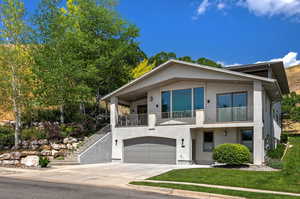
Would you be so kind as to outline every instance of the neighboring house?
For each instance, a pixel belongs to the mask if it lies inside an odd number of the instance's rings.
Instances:
[[[283,64],[282,62],[272,62],[224,68],[218,68],[206,66],[175,60],[170,60],[144,75],[136,79],[104,97],[103,100],[110,101],[112,136],[112,161],[132,163],[190,164],[194,163],[201,164],[212,163],[212,151],[218,145],[225,143],[238,143],[246,145],[253,153],[253,163],[260,165],[265,161],[265,150],[275,146],[280,139],[281,130],[280,111],[282,95],[289,93],[289,89]],[[121,115],[117,108],[121,106],[128,106],[130,114]]]

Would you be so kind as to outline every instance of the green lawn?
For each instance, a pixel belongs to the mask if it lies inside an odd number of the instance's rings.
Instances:
[[[138,185],[149,186],[160,187],[178,189],[187,190],[191,191],[202,192],[218,194],[234,196],[243,197],[250,199],[295,199],[300,197],[293,196],[277,195],[271,194],[259,193],[240,191],[230,190],[214,188],[210,188],[197,186],[185,185],[173,184],[161,183],[141,182],[132,182],[129,184]]]
[[[149,178],[151,180],[171,181],[186,182],[209,184],[231,186],[270,190],[279,191],[300,193],[300,137],[290,137],[289,140],[293,146],[288,152],[284,160],[284,169],[281,171],[268,172],[258,171],[248,171],[232,169],[211,168],[209,169],[189,169],[173,170],[169,172],[165,173],[161,175]]]

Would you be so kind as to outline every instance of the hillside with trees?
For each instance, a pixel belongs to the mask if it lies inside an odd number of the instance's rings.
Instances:
[[[33,16],[29,16],[24,4],[29,2],[22,0],[3,0],[0,4],[0,19],[1,23],[0,40],[0,64],[1,68],[0,79],[0,120],[13,120],[9,128],[14,128],[14,144],[17,149],[24,132],[41,133],[36,131],[35,125],[47,122],[50,137],[60,137],[58,132],[62,132],[71,124],[72,129],[76,124],[82,135],[90,134],[97,131],[107,123],[109,115],[108,105],[99,101],[102,97],[130,81],[142,75],[170,59],[176,59],[216,67],[222,66],[206,58],[201,58],[194,60],[188,56],[180,57],[171,52],[162,52],[148,57],[142,50],[137,40],[140,33],[139,28],[122,18],[116,10],[116,2],[112,0],[41,0]],[[0,128],[0,146],[2,138],[12,144],[11,135],[2,133]],[[3,132],[9,132],[6,128]]]

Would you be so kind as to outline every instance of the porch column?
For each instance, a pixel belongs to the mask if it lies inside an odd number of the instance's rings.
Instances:
[[[264,153],[263,132],[263,93],[262,81],[254,81],[253,86],[253,120],[254,124],[253,131],[254,129],[253,142],[253,160],[254,164],[259,165],[261,165],[264,161]]]
[[[118,98],[116,97],[111,97],[110,102],[110,119],[111,127],[114,128],[116,127],[118,119]]]

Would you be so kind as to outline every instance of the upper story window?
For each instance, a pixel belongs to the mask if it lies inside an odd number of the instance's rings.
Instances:
[[[168,91],[163,91],[161,95],[162,95],[162,107],[161,109],[163,118],[172,117],[176,118],[181,117],[189,117],[193,116],[193,110],[198,109],[203,109],[204,107],[204,88],[194,88],[192,89],[183,89]]]
[[[194,108],[195,110],[200,109],[204,109],[204,88],[202,87],[200,88],[194,88]]]
[[[240,92],[238,93],[234,93],[218,94],[217,97],[217,120],[220,122],[239,121],[243,121],[247,120],[247,93],[245,92]]]
[[[171,110],[170,108],[171,106],[171,102],[170,98],[171,94],[170,91],[165,91],[161,93],[162,97],[162,99],[161,97],[162,101],[161,110],[163,114],[162,115],[163,118],[167,118],[169,117],[168,114]]]
[[[173,117],[191,117],[192,105],[192,90],[190,89],[183,89],[181,90],[176,90],[172,91],[172,113]]]

